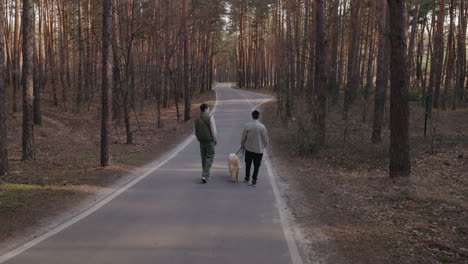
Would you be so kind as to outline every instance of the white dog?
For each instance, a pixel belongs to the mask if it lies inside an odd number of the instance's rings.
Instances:
[[[241,163],[237,155],[233,153],[232,153],[230,154],[229,155],[228,164],[229,168],[229,172],[232,180],[234,183],[238,181],[239,175],[239,171]]]

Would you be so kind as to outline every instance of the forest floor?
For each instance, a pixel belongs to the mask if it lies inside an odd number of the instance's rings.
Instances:
[[[435,111],[429,134],[424,138],[423,109],[412,102],[410,127],[412,174],[409,179],[389,179],[388,174],[388,156],[389,132],[387,126],[383,132],[383,144],[377,145],[370,144],[371,121],[361,122],[361,106],[356,106],[347,124],[341,121],[341,112],[332,110],[328,116],[328,144],[326,149],[316,149],[308,135],[314,129],[304,116],[294,116],[291,121],[284,123],[278,116],[277,102],[272,101],[262,106],[264,114],[262,119],[269,130],[273,147],[270,151],[273,167],[287,187],[285,194],[296,221],[310,241],[311,258],[330,263],[390,264],[401,263],[468,263],[468,109],[453,111]],[[323,237],[331,238],[332,243],[324,242]],[[259,90],[270,95],[271,91]]]
[[[21,130],[22,114],[18,113],[12,114],[7,123],[10,173],[0,184],[0,249],[9,246],[10,240],[26,234],[33,233],[39,228],[48,226],[50,222],[86,199],[107,191],[120,179],[124,179],[145,165],[161,156],[193,132],[192,122],[183,122],[183,116],[177,121],[175,105],[161,110],[161,128],[157,128],[157,110],[155,102],[146,101],[138,104],[136,112],[132,112],[133,138],[135,144],[129,145],[125,144],[126,140],[124,123],[118,124],[112,122],[111,166],[104,168],[100,167],[100,111],[98,105],[91,105],[89,110],[83,109],[79,115],[71,111],[66,112],[60,107],[53,107],[45,99],[42,106],[43,124],[35,127],[36,160],[32,162],[21,162]],[[194,96],[192,110],[194,114],[201,102],[215,102],[215,93],[211,91],[203,94]]]

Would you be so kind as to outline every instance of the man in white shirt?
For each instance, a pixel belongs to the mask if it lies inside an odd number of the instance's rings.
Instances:
[[[254,164],[254,171],[252,177],[252,186],[256,186],[257,182],[258,174],[261,163],[263,156],[264,151],[267,146],[268,142],[268,135],[266,127],[261,123],[259,122],[260,112],[256,110],[252,112],[253,121],[246,124],[243,133],[241,140],[241,147],[245,149],[246,175],[244,181],[247,184],[250,180],[250,171],[252,163]]]

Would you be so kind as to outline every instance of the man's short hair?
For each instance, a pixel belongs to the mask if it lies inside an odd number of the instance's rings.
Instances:
[[[205,112],[207,108],[208,110],[209,106],[208,105],[204,103],[205,104],[201,104],[200,107],[201,112]]]
[[[252,118],[256,120],[259,119],[260,115],[260,112],[258,110],[254,110],[252,113]]]

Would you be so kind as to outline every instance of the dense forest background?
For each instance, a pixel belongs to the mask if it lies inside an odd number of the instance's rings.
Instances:
[[[136,111],[153,102],[158,116],[154,119],[157,128],[161,128],[161,110],[175,106],[177,119],[189,120],[191,115],[191,99],[193,95],[210,90],[213,82],[213,68],[214,57],[218,50],[224,22],[221,18],[226,4],[222,1],[169,1],[94,1],[42,0],[38,1],[2,0],[0,4],[2,39],[2,83],[0,88],[2,116],[1,121],[2,127],[0,175],[5,175],[7,171],[5,120],[23,113],[22,160],[35,160],[37,151],[34,142],[34,127],[40,127],[43,119],[42,108],[51,106],[60,112],[70,112],[77,116],[94,111],[102,112],[101,141],[101,165],[109,165],[110,124],[124,125],[126,132],[126,143],[132,145],[135,128],[139,115]]]
[[[467,97],[466,59],[467,1],[422,0],[400,1],[399,6],[392,6],[394,1],[380,0],[376,1],[356,0],[314,1],[299,0],[255,1],[240,0],[228,6],[232,12],[230,34],[223,39],[223,43],[230,48],[218,61],[225,62],[215,78],[225,81],[237,79],[237,87],[256,89],[268,86],[278,99],[278,115],[286,124],[292,120],[292,128],[298,136],[299,151],[310,153],[338,141],[344,144],[363,126],[370,129],[366,135],[359,134],[361,141],[380,145],[385,138],[391,140],[384,143],[390,148],[390,176],[408,176],[410,172],[410,127],[420,123],[423,127],[423,134],[428,142],[433,142],[441,123],[440,111],[453,111],[466,109]],[[235,69],[229,65],[238,65]]]
[[[327,143],[327,112],[338,108],[346,125],[351,117],[359,117],[363,123],[372,122],[371,141],[375,144],[382,142],[382,129],[388,122],[391,131],[390,162],[393,176],[406,176],[410,174],[408,125],[409,113],[408,102],[414,102],[424,109],[424,135],[428,134],[433,123],[433,109],[454,111],[466,106],[466,60],[467,4],[462,0],[411,0],[392,8],[391,1],[342,0],[318,1],[297,0],[227,1],[112,0],[108,6],[100,6],[105,2],[54,0],[22,1],[2,1],[2,27],[4,78],[2,85],[2,124],[9,114],[23,110],[22,160],[34,160],[34,126],[42,123],[41,104],[46,103],[66,112],[82,113],[97,105],[102,109],[102,166],[109,164],[108,141],[110,122],[115,121],[125,125],[127,144],[133,143],[132,111],[150,101],[156,102],[158,116],[156,120],[159,128],[161,109],[175,105],[177,118],[190,119],[192,94],[209,91],[214,80],[222,82],[236,81],[239,88],[254,88],[270,87],[277,95],[280,116],[284,120],[297,118],[297,113],[313,128],[302,130],[314,149]],[[6,141],[2,139],[2,175],[6,173]],[[343,138],[345,142],[350,126],[345,125]]]

